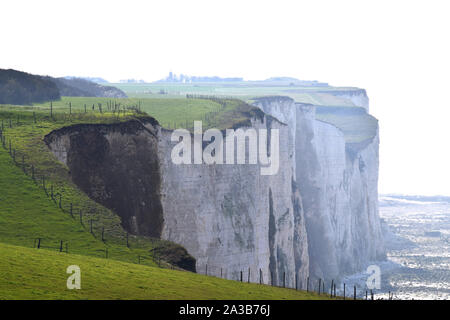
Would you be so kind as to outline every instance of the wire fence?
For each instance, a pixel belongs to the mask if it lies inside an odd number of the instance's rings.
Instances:
[[[265,270],[261,268],[250,267],[242,270],[235,269],[231,270],[225,267],[222,267],[209,264],[205,264],[201,268],[197,268],[197,272],[206,275],[246,283],[252,283],[262,285],[267,285],[275,287],[306,291],[306,292],[343,300],[349,299],[360,300],[384,300],[382,299],[395,300],[394,293],[389,291],[385,299],[386,294],[379,294],[378,298],[374,289],[369,289],[355,285],[350,286],[345,283],[337,284],[334,279],[327,281],[323,279],[311,278],[309,276],[303,277],[297,273],[279,272],[275,272],[269,269]]]
[[[167,263],[164,263],[163,256],[159,254],[156,250],[149,250],[149,255],[141,254],[130,255],[130,253],[123,253],[113,250],[116,248],[110,248],[106,247],[103,249],[97,249],[97,253],[104,253],[101,255],[96,255],[108,259],[122,260],[125,254],[132,262],[139,264],[149,264],[153,265],[155,263],[160,267],[164,266]],[[65,253],[79,253],[79,248],[74,247],[70,244],[70,240],[57,240],[45,238],[34,238],[33,241],[33,248],[40,249],[48,249]]]

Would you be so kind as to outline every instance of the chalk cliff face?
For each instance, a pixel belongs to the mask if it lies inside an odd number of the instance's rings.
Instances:
[[[52,132],[44,139],[57,158],[69,167],[74,182],[91,197],[118,213],[125,228],[131,232],[163,238],[182,245],[197,259],[197,272],[238,280],[243,275],[244,280],[259,282],[261,274],[264,283],[282,284],[285,278],[287,286],[294,287],[296,273],[299,282],[305,281],[309,271],[309,261],[305,219],[303,214],[302,201],[295,179],[293,160],[294,149],[290,138],[289,127],[275,119],[265,116],[252,118],[249,126],[241,129],[278,129],[280,138],[280,168],[276,175],[261,176],[259,164],[251,165],[208,164],[176,165],[171,161],[171,152],[175,143],[171,142],[171,131],[163,129],[151,118],[107,125],[76,125]]]
[[[258,99],[254,104],[266,112],[290,124],[295,146],[295,159],[294,163],[296,175],[295,181],[302,198],[308,238],[311,276],[326,279],[335,279],[363,268],[368,262],[385,258],[385,254],[378,211],[377,187],[378,175],[378,133],[368,140],[350,144],[346,142],[343,132],[333,125],[315,119],[315,106],[297,103],[289,98],[280,97]]]

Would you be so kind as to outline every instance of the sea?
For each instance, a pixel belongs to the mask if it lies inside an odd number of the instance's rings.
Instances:
[[[357,286],[357,298],[366,298],[371,299],[373,293],[374,299],[429,300],[450,300],[450,197],[434,196],[381,195],[379,199],[379,212],[381,217],[387,252],[387,260],[371,262],[372,268],[363,272],[345,277],[339,287],[339,293],[343,295],[343,283],[346,283],[346,295],[353,297],[353,287]],[[379,273],[379,282],[374,282],[374,266],[378,267]]]

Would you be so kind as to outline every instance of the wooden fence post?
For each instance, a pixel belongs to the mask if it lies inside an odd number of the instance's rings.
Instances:
[[[346,295],[346,285],[344,282],[343,287],[343,298],[345,301]]]
[[[330,298],[334,297],[333,296],[333,289],[334,279],[332,279],[330,291]]]
[[[354,300],[356,300],[356,285],[354,285]]]
[[[321,292],[321,279],[317,280],[319,281],[318,288],[318,293],[320,296]]]
[[[63,242],[64,241],[60,240],[60,252],[62,252],[63,248]]]

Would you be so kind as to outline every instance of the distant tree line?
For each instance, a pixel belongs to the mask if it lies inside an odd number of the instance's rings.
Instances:
[[[127,96],[123,91],[117,88],[110,86],[101,85],[97,83],[80,78],[58,78],[46,77],[51,81],[55,83],[60,92],[61,96],[92,97],[98,97],[121,98],[126,98]]]
[[[126,94],[121,90],[117,88],[109,86],[105,86],[80,78],[55,78],[47,76],[40,76],[14,70],[10,69],[6,70],[0,68],[0,104],[28,105],[33,103],[37,103],[55,100],[59,100],[61,96],[105,97],[114,98],[127,98]]]
[[[60,92],[56,84],[48,79],[23,72],[10,69],[6,70],[0,68],[0,104],[31,104],[37,102],[42,102],[60,99]]]

